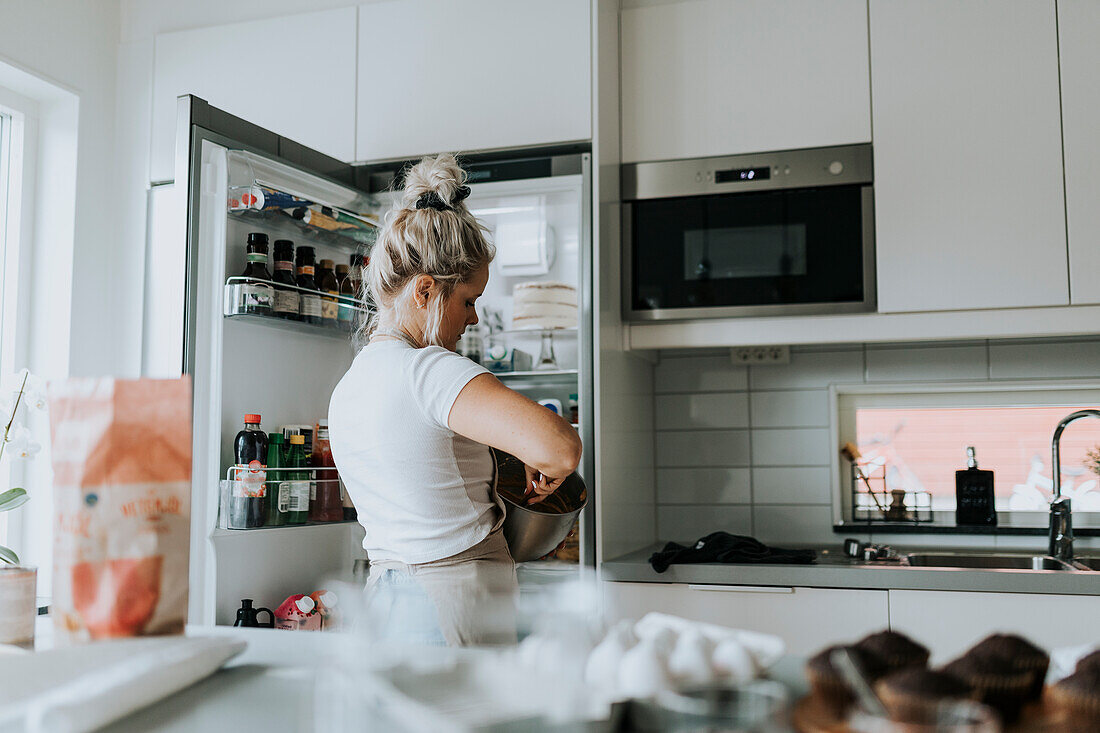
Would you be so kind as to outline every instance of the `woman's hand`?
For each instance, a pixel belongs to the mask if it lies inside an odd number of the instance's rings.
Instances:
[[[525,496],[529,497],[528,505],[539,503],[543,501],[563,484],[566,478],[549,478],[537,469],[525,464],[526,483]]]

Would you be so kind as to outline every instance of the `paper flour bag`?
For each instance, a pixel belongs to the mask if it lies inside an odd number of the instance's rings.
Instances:
[[[49,384],[52,465],[54,472],[54,570],[52,612],[57,638],[70,641],[129,636],[182,633],[187,613],[192,441],[190,378],[174,380],[73,379]]]

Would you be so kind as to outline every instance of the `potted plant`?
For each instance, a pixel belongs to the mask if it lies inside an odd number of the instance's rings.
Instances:
[[[36,568],[21,565],[19,555],[12,549],[0,544],[0,643],[26,645],[33,644],[35,619],[37,615],[36,588],[37,575]],[[5,417],[0,449],[0,471],[4,466],[4,459],[30,459],[40,450],[40,445],[34,441],[30,429],[16,420],[21,408],[26,410],[29,405],[44,410],[45,400],[37,379],[24,370],[17,377],[18,388],[4,391],[13,395],[10,406],[0,398],[0,417]],[[0,513],[13,511],[26,503],[30,498],[24,488],[16,487],[0,493]]]

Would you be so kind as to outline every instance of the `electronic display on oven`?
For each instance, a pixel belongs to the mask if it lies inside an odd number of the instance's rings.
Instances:
[[[715,183],[721,183],[739,181],[743,181],[766,180],[770,178],[770,167],[762,167],[724,170],[715,172]]]

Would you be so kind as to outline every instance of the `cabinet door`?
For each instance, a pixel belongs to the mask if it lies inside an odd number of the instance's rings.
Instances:
[[[889,612],[891,629],[907,634],[931,650],[933,665],[948,662],[991,633],[1000,632],[1019,634],[1048,650],[1100,641],[1100,634],[1094,622],[1100,615],[1100,596],[889,590]]]
[[[1100,145],[1097,140],[1096,129],[1100,114],[1100,46],[1096,41],[1100,34],[1100,4],[1092,0],[1058,0],[1065,181],[1070,269],[1070,297],[1073,304],[1100,303],[1100,208],[1096,204],[1100,199]]]
[[[1063,305],[1068,303],[1065,215],[1061,159],[1057,45],[1054,2],[1030,0],[1004,0],[998,3],[954,0],[870,0],[870,23],[879,311],[885,312]]]
[[[527,146],[591,138],[591,24],[589,0],[463,0],[392,0],[361,5],[359,9],[359,41],[357,159],[364,160],[412,156],[436,152]]]
[[[835,0],[825,3],[808,0],[693,0],[673,3],[634,3],[621,16],[622,160],[627,162],[721,155],[857,143],[871,141],[866,5],[864,0]]]
[[[868,633],[885,629],[889,623],[886,591],[868,590],[732,586],[605,582],[606,610],[610,619],[628,618],[637,619],[651,611],[662,612],[694,620],[777,635],[786,642],[788,654],[811,655],[831,643],[855,640]]]
[[[356,34],[356,8],[341,9],[157,35],[155,45],[151,181],[173,180],[177,95],[192,94],[225,111],[340,160],[351,161],[354,156]]]

